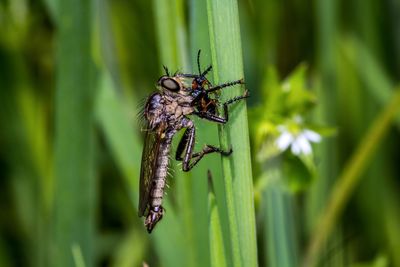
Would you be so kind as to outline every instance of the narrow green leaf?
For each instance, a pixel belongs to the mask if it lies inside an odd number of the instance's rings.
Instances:
[[[354,153],[345,166],[341,174],[334,185],[329,200],[316,228],[310,243],[302,266],[315,266],[320,249],[321,250],[323,243],[329,235],[342,212],[347,202],[358,184],[363,173],[368,166],[369,161],[373,158],[374,153],[393,121],[398,112],[400,105],[400,89],[396,89],[391,101],[376,119],[362,140]]]
[[[220,142],[223,149],[233,148],[233,155],[222,159],[224,176],[226,207],[228,213],[229,229],[233,262],[233,266],[257,266],[257,255],[255,221],[250,149],[246,105],[245,101],[241,101],[230,108],[230,121],[225,125],[220,127]],[[243,69],[238,8],[237,1],[233,0],[212,1],[208,0],[207,5],[214,78],[216,84],[243,78]],[[243,94],[243,88],[237,86],[223,90],[222,99],[227,99]]]
[[[209,231],[211,266],[216,267],[222,267],[227,266],[225,251],[224,243],[222,233],[221,224],[219,216],[218,207],[215,196],[213,188],[212,181],[211,172],[209,172],[209,191],[208,195],[209,223],[210,223],[209,227]]]
[[[378,61],[361,41],[354,37],[348,37],[343,39],[340,43],[340,47],[345,56],[353,66],[355,66],[360,75],[362,80],[367,84],[366,89],[369,89],[369,93],[379,101],[381,105],[385,105],[391,99],[392,95],[392,89],[394,84],[385,72],[384,69]],[[400,124],[400,114],[396,116],[396,121],[399,126]]]
[[[145,239],[144,235],[147,235],[147,233],[138,228],[132,228],[124,234],[116,248],[112,258],[110,266],[113,267],[122,267],[141,266],[143,263],[143,256],[145,252],[149,248],[148,243]]]
[[[293,196],[287,188],[283,180],[281,167],[279,163],[274,161],[273,164],[269,164],[264,174],[268,180],[268,185],[263,195],[263,212],[265,212],[264,221],[264,226],[265,252],[267,266],[274,267],[278,267],[282,266],[293,267],[298,266],[297,259],[297,243],[296,232],[294,229],[294,218],[292,202],[293,200]]]
[[[214,251],[212,247],[214,237],[211,234],[221,234],[215,231],[211,231],[210,226],[210,222],[208,206],[208,195],[207,170],[211,170],[216,179],[222,177],[221,165],[219,160],[217,160],[218,155],[211,155],[205,157],[191,170],[193,182],[193,215],[196,221],[195,240],[198,251],[197,255],[198,259],[198,265],[211,265],[210,258]],[[191,73],[198,73],[197,58],[196,56],[199,50],[201,50],[200,61],[201,69],[204,70],[211,62],[211,56],[207,18],[207,8],[206,1],[202,0],[190,0],[190,25],[189,37],[190,43],[189,56],[191,60]],[[206,144],[211,144],[219,147],[217,124],[191,116],[195,123],[197,129],[195,150],[198,151]],[[211,78],[210,73],[207,78]]]
[[[91,38],[91,1],[70,0],[72,1],[60,1],[59,25],[57,40],[57,71],[55,108],[56,112],[55,119],[55,201],[54,205],[55,215],[54,219],[55,247],[51,266],[74,266],[74,262],[71,247],[75,244],[80,247],[83,259],[88,267],[94,265],[93,245],[95,213],[96,183],[94,169],[94,106],[93,66],[90,58]]]
[[[60,9],[60,2],[62,1],[56,0],[43,0],[47,7],[49,13],[53,21],[56,23],[58,22]]]
[[[153,233],[154,237],[155,246],[160,256],[160,260],[167,266],[196,266],[196,263],[202,258],[197,255],[198,247],[195,241],[196,223],[193,210],[193,195],[195,192],[191,173],[183,173],[180,163],[179,165],[171,158],[170,167],[175,170],[172,177],[166,178],[172,180],[173,185],[168,191],[164,199],[166,210],[166,215],[158,229]],[[182,0],[168,0],[166,1],[153,1],[159,55],[161,64],[166,66],[173,73],[176,71],[188,71],[187,46],[186,26],[185,22],[184,3]],[[177,205],[167,205],[172,203],[171,198],[174,193]],[[173,253],[177,250],[186,252],[178,257]],[[174,137],[174,144],[178,141],[180,133]],[[172,149],[171,153],[175,153]]]
[[[104,133],[112,154],[127,183],[127,185],[130,189],[131,199],[135,209],[137,208],[138,202],[140,164],[141,156],[139,152],[142,148],[138,132],[134,130],[134,124],[138,124],[136,114],[131,114],[131,118],[127,112],[126,103],[117,96],[115,87],[108,72],[104,71],[100,74],[99,88],[96,101],[96,118],[101,128]]]

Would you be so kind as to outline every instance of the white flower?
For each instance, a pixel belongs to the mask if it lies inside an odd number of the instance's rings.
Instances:
[[[319,143],[322,137],[317,133],[311,130],[307,129],[302,130],[296,133],[293,133],[288,130],[286,126],[281,125],[277,127],[281,134],[276,140],[276,145],[281,151],[285,151],[291,145],[291,150],[293,154],[297,155],[304,154],[306,155],[312,153],[312,148],[310,143],[313,142]]]

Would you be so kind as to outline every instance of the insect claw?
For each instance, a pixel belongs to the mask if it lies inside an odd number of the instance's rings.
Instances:
[[[224,156],[228,156],[231,155],[233,151],[232,147],[230,147],[227,151],[223,151],[220,153]]]
[[[162,219],[164,212],[164,210],[162,206],[154,206],[156,207],[151,207],[149,211],[145,221],[144,224],[147,229],[148,233],[151,233],[158,221],[159,221]]]

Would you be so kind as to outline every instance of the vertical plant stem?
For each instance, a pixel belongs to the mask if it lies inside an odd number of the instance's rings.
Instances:
[[[209,224],[210,222],[209,228],[210,234],[209,232],[210,240],[210,259],[211,257],[210,265],[214,267],[222,267],[227,266],[225,251],[222,233],[220,217],[219,215],[217,202],[216,200],[212,182],[211,173],[209,173],[209,191],[208,195],[209,215]]]
[[[252,176],[246,104],[244,100],[230,108],[230,119],[228,123],[220,128],[220,142],[223,149],[228,149],[231,145],[234,151],[231,156],[222,158],[225,189],[225,196],[227,207],[233,262],[233,266],[257,266],[257,257],[255,221]],[[211,49],[215,84],[243,78],[243,69],[238,8],[236,0],[226,0],[214,1],[208,0],[207,4]],[[243,88],[237,86],[223,90],[222,99],[226,99],[243,94]]]
[[[138,174],[140,171],[140,153],[133,153],[133,151],[141,151],[140,137],[137,131],[134,131],[131,121],[123,108],[126,103],[118,96],[115,89],[116,85],[112,82],[111,75],[105,70],[103,70],[99,77],[98,87],[96,101],[96,119],[104,134],[107,143],[115,161],[125,179],[127,185],[131,190],[129,191],[133,205],[136,207],[139,197],[138,193],[139,191],[139,179]]]
[[[219,220],[218,208],[210,208],[215,206],[210,205],[210,192],[208,192],[208,185],[206,177],[207,169],[211,170],[214,177],[218,180],[221,176],[221,164],[217,157],[219,156],[210,154],[203,158],[196,167],[191,170],[193,187],[193,215],[196,221],[195,242],[197,243],[199,259],[202,265],[224,266],[225,254],[222,248],[218,242],[223,241],[221,232],[221,227],[214,224],[209,220]],[[203,0],[190,0],[190,29],[189,31],[190,45],[191,73],[198,73],[197,60],[196,56],[200,48],[201,52],[200,62],[202,70],[211,63],[211,58],[207,14],[207,3]],[[209,144],[218,145],[218,130],[216,124],[208,121],[192,117],[198,130],[196,136],[196,151],[200,150],[204,144]],[[208,216],[212,211],[212,217]],[[214,195],[214,202],[216,202]]]
[[[165,218],[157,231],[152,234],[156,239],[156,246],[160,254],[162,254],[162,260],[166,266],[178,266],[182,265],[189,266],[195,266],[197,261],[197,245],[195,241],[195,222],[193,216],[193,202],[192,195],[193,191],[191,174],[182,172],[181,166],[178,166],[173,173],[174,187],[167,191],[176,193],[177,205],[180,211],[175,213],[177,216],[173,218],[172,213],[176,207],[168,208],[169,196],[165,197],[166,208],[167,212]],[[173,74],[177,70],[183,71],[188,70],[188,66],[186,40],[186,33],[184,13],[184,6],[182,0],[168,0],[166,1],[153,1],[153,5],[156,22],[156,30],[159,47],[158,48],[161,63],[169,68]],[[186,252],[178,258],[174,252],[178,247]],[[170,166],[177,166],[176,161],[171,159]],[[174,138],[174,143],[179,137],[179,133]],[[175,246],[171,246],[171,241],[175,242]],[[161,229],[165,224],[166,228]]]
[[[82,254],[85,266],[93,266],[94,261],[93,254],[94,210],[96,185],[93,165],[94,155],[93,108],[94,96],[92,79],[93,69],[90,56],[90,48],[91,32],[90,28],[91,16],[91,1],[73,0],[69,1],[60,1],[59,25],[57,40],[57,85],[55,104],[56,113],[55,132],[55,221],[54,229],[55,233],[55,250],[53,254],[52,266],[74,266],[72,247],[78,246]]]
[[[160,54],[161,64],[165,65],[172,70],[184,69],[188,69],[188,61],[186,56],[187,52],[186,47],[186,38],[184,25],[183,10],[183,4],[182,0],[173,1],[171,0],[165,1],[153,1],[153,4],[156,22],[156,26],[158,41],[158,50]]]
[[[263,202],[265,214],[264,221],[265,225],[264,230],[264,234],[266,242],[265,247],[266,265],[270,267],[278,267],[282,266],[293,267],[298,266],[297,257],[297,241],[294,228],[294,221],[292,202],[293,198],[290,192],[284,186],[282,174],[280,160],[275,160],[268,165],[263,175],[267,175],[268,184],[263,195]]]
[[[315,9],[315,18],[317,22],[316,31],[316,41],[320,74],[320,79],[317,88],[318,99],[322,102],[315,111],[315,120],[319,123],[326,123],[330,125],[337,125],[338,88],[337,80],[336,51],[335,42],[337,39],[337,1],[331,0],[319,0],[314,1]],[[308,232],[312,232],[316,223],[318,217],[327,201],[326,197],[330,191],[331,186],[337,174],[339,154],[337,140],[332,138],[324,140],[317,148],[316,155],[322,155],[323,159],[318,166],[318,172],[323,179],[317,179],[311,188],[307,201],[307,213]],[[340,224],[336,228],[338,234],[334,235],[327,246],[335,246],[338,242],[338,237],[341,233]]]
[[[324,242],[331,232],[346,204],[360,180],[361,176],[367,167],[369,162],[373,156],[376,149],[395,118],[400,106],[400,87],[396,92],[391,101],[377,118],[372,126],[360,143],[357,149],[346,165],[342,173],[335,183],[326,208],[318,223],[306,255],[303,266],[315,266],[317,260],[318,254],[321,249]]]

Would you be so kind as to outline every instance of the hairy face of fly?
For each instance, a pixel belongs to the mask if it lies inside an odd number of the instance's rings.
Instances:
[[[178,76],[172,77],[166,76],[162,76],[158,81],[158,85],[163,93],[173,96],[181,95],[182,96],[188,96],[191,90],[191,86],[185,86],[186,82],[187,83],[185,78],[181,77],[176,77]]]

